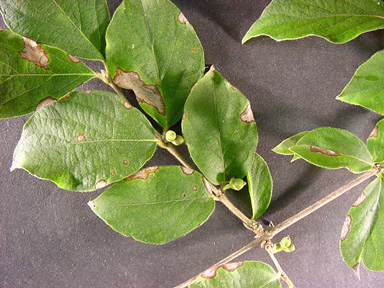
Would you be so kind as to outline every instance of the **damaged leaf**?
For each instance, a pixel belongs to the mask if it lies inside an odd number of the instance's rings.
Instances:
[[[148,167],[138,173],[139,177],[131,177],[125,181],[118,182],[89,204],[93,211],[113,229],[122,234],[143,242],[155,244],[162,244],[187,234],[204,223],[212,213],[215,206],[213,198],[205,189],[202,175],[197,172],[186,174],[179,166]]]
[[[194,288],[204,287],[205,288],[250,288],[248,287],[257,288],[281,288],[280,278],[280,274],[275,272],[270,266],[262,262],[252,261],[245,261],[240,265],[236,265],[235,269],[231,269],[231,265],[228,264],[210,273],[200,275],[189,287]]]
[[[28,38],[35,40],[42,44],[52,45],[70,53],[71,55],[86,59],[95,60],[103,60],[105,47],[105,32],[109,22],[109,14],[107,4],[105,0],[95,0],[91,1],[77,0],[47,0],[43,1],[29,0],[16,1],[12,0],[0,0],[0,8],[4,21],[11,30]]]
[[[193,28],[175,5],[169,0],[152,1],[148,0],[124,0],[116,11],[107,32],[107,43],[106,54],[108,70],[114,82],[120,87],[133,90],[141,107],[163,127],[167,129],[182,118],[184,104],[192,86],[202,77],[204,70],[204,55],[202,46]]]
[[[258,140],[256,122],[247,120],[251,119],[251,112],[247,112],[247,119],[241,119],[241,115],[246,111],[250,111],[249,102],[239,90],[234,90],[228,81],[223,78],[217,71],[211,69],[197,84],[192,91],[185,105],[185,111],[188,116],[182,121],[183,135],[187,144],[192,158],[207,179],[215,184],[220,184],[225,181],[229,181],[232,177],[242,179],[251,167]]]
[[[370,152],[372,156],[372,158],[375,163],[380,163],[384,162],[384,119],[383,119],[378,122],[367,140],[367,147]]]
[[[347,265],[352,268],[358,273],[358,268],[362,260],[368,269],[376,271],[380,271],[384,270],[384,182],[384,178],[377,178],[368,185],[360,197],[349,211],[344,225],[342,230],[340,247],[343,258]]]
[[[358,137],[347,131],[339,129],[326,127],[327,128],[319,128],[309,132],[299,139],[295,145],[289,148],[292,152],[307,161],[315,165],[325,168],[331,169],[346,168],[355,173],[360,173],[371,169],[374,164],[371,158],[371,156],[366,146]]]
[[[383,115],[384,115],[384,49],[383,51],[378,52],[370,59],[358,68],[350,82],[344,89],[342,93],[336,99],[352,104],[361,106]]]
[[[250,196],[252,208],[252,220],[253,220],[261,216],[267,209],[269,205],[271,200],[273,183],[267,163],[264,160],[259,154],[255,154],[253,158],[253,163],[250,169],[247,174],[247,179],[248,189]]]
[[[302,132],[288,138],[280,143],[279,145],[272,149],[273,152],[284,155],[292,155],[293,157],[291,161],[292,162],[298,159],[300,159],[300,157],[290,150],[290,147],[295,146],[298,141],[309,132],[305,131],[306,132]]]
[[[68,58],[67,53],[55,48],[43,45],[39,45],[31,40],[21,37],[8,30],[3,30],[0,35],[0,118],[8,118],[22,115],[30,113],[65,96],[79,85],[95,77],[95,73],[82,63],[74,63]]]
[[[314,0],[310,1],[306,0],[272,0],[260,17],[252,26],[243,38],[243,43],[254,37],[266,35],[276,40],[290,40],[297,39],[309,36],[318,36],[332,43],[344,43],[353,39],[363,33],[384,28],[384,6],[382,1],[364,0]]]
[[[125,109],[121,100],[113,93],[102,91],[94,91],[90,94],[79,92],[73,93],[69,99],[57,102],[36,112],[26,123],[20,140],[15,150],[13,160],[12,169],[21,168],[40,178],[51,180],[61,188],[68,190],[83,191],[91,191],[102,188],[109,184],[120,180],[139,170],[152,156],[156,148],[156,140],[154,131],[147,119],[136,108]]]

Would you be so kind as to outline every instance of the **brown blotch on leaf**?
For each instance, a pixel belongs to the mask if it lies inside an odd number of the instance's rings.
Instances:
[[[184,112],[183,115],[182,120],[188,119],[186,118],[188,117],[186,112]]]
[[[58,100],[51,97],[48,97],[40,101],[36,107],[35,111],[39,110],[44,107],[54,103]]]
[[[123,106],[125,109],[129,109],[128,110],[133,108],[133,107],[129,102],[125,101],[123,104]]]
[[[193,186],[192,189],[193,191],[197,191],[198,189],[198,187],[197,186]]]
[[[367,197],[367,195],[366,195],[363,193],[362,193],[352,206],[352,207],[356,207],[360,205],[364,202]]]
[[[118,68],[117,73],[113,80],[117,85],[123,88],[133,90],[137,98],[138,102],[145,103],[155,108],[159,114],[165,115],[165,106],[161,95],[158,89],[155,85],[149,85],[143,82],[137,72],[130,71],[132,72],[126,72]]]
[[[184,174],[189,175],[193,174],[194,172],[194,170],[183,166],[180,166],[181,169]]]
[[[101,179],[103,180],[99,180],[95,185],[95,189],[97,190],[98,189],[105,188],[103,187],[107,186],[108,183],[107,182],[105,179]]]
[[[92,209],[96,207],[96,204],[92,201],[90,201],[87,203],[90,208]]]
[[[248,123],[256,122],[254,120],[254,118],[253,114],[250,104],[248,104],[245,109],[240,115],[241,122],[242,121]]]
[[[85,133],[83,133],[77,136],[77,142],[82,142],[85,138],[87,134]]]
[[[72,98],[72,93],[68,93],[67,95],[59,99],[62,100],[66,100],[70,98],[71,96]]]
[[[347,216],[342,228],[340,240],[343,241],[345,240],[350,230],[350,224],[351,226],[352,219],[350,215],[347,215]]]
[[[128,160],[124,160],[123,163],[123,165],[128,165]]]
[[[184,192],[182,195],[182,197],[186,197],[187,196]]]
[[[204,272],[200,274],[201,277],[207,279],[211,279],[216,277],[217,269],[213,269],[211,268],[204,271]]]
[[[313,146],[310,146],[310,151],[315,153],[318,152],[324,155],[329,156],[340,156],[342,155],[331,150],[321,148]]]
[[[111,172],[110,174],[111,176],[115,176],[115,172]]]
[[[360,279],[360,262],[359,262],[355,264],[352,268],[356,277],[357,277],[359,281]]]
[[[375,127],[371,133],[370,133],[369,137],[377,138],[378,136],[378,128],[376,125]]]
[[[158,169],[158,166],[154,166],[152,167],[146,168],[124,179],[126,181],[130,181],[136,179],[141,179],[145,180],[148,179],[148,178],[151,173],[155,173]]]
[[[231,272],[235,271],[235,270],[243,265],[243,262],[235,262],[231,263],[228,263],[223,265],[222,268],[229,272]]]
[[[92,90],[85,90],[85,94],[90,95],[92,92]]]
[[[193,48],[192,51],[194,53],[195,53],[199,50],[197,48]]]
[[[187,18],[185,17],[183,13],[179,12],[181,13],[179,14],[177,20],[178,18],[178,21],[182,24],[187,24],[188,22]]]
[[[67,54],[67,55],[71,62],[76,63],[82,62],[80,60],[73,56],[68,53]]]
[[[49,67],[47,65],[49,61],[49,58],[48,58],[45,50],[39,45],[35,42],[29,39],[23,37],[24,45],[24,50],[26,51],[19,51],[19,55],[24,59],[35,64],[36,65],[46,70],[49,70]]]

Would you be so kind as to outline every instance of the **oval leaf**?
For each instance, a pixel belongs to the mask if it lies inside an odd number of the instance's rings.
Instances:
[[[374,164],[371,159],[371,156],[366,146],[358,137],[347,131],[329,127],[315,129],[304,136],[295,144],[297,145],[291,147],[290,150],[312,164],[322,167],[332,169],[347,168],[354,173],[360,173],[371,169]]]
[[[114,185],[93,201],[88,204],[95,213],[116,231],[126,236],[131,236],[135,239],[146,243],[161,244],[168,242],[184,235],[203,224],[213,212],[215,204],[212,196],[206,191],[203,178],[201,174],[193,170],[177,166],[169,166],[167,167],[153,167],[147,168],[128,178]]]
[[[93,91],[88,96],[87,92],[76,92],[69,99],[55,103],[36,112],[25,125],[21,138],[14,153],[12,169],[22,168],[40,178],[51,180],[63,189],[79,191],[92,191],[103,187],[110,183],[118,181],[140,169],[147,160],[151,158],[156,148],[156,141],[154,131],[147,119],[135,108],[126,109],[120,99],[114,93],[99,91]]]
[[[301,38],[308,36],[319,36],[333,43],[344,43],[354,38],[363,33],[384,28],[384,4],[382,1],[364,0],[314,0],[310,1],[306,0],[273,0],[243,38],[243,43],[254,37],[266,35],[276,40],[289,40]]]
[[[64,50],[75,56],[86,59],[97,60],[104,60],[105,38],[105,32],[109,22],[109,14],[107,4],[105,0],[95,0],[91,1],[77,0],[47,0],[43,1],[29,0],[16,1],[12,0],[0,0],[0,10],[7,25],[12,31],[39,42],[40,43],[55,46]]]
[[[8,30],[1,30],[0,36],[0,118],[7,118],[27,114],[66,95],[73,90],[79,85],[95,77],[95,73],[81,62],[58,49],[43,45],[38,45],[34,42],[28,39],[19,36]]]
[[[344,224],[341,235],[340,247],[344,260],[348,266],[354,269],[357,274],[359,273],[359,265],[362,260],[369,270],[380,271],[384,270],[384,182],[384,178],[378,178],[370,183],[349,211],[348,215]]]
[[[267,209],[270,203],[271,198],[273,185],[272,178],[267,164],[261,156],[255,153],[252,166],[247,174],[247,178],[248,188],[250,196],[252,209],[252,220],[256,219],[256,218],[261,216]]]
[[[198,83],[192,91],[186,103],[184,119],[182,123],[183,133],[192,158],[196,164],[211,183],[220,184],[228,180],[232,177],[243,178],[251,167],[257,144],[257,129],[249,102],[242,93],[232,86],[216,71],[211,69]]]
[[[108,70],[115,83],[122,88],[131,89],[135,92],[138,101],[144,110],[159,123],[165,130],[181,119],[183,107],[191,87],[202,77],[204,70],[204,56],[201,44],[193,28],[175,5],[170,0],[126,0],[117,8],[107,32],[107,46],[106,53]]]
[[[262,262],[250,261],[245,262],[238,262],[226,264],[216,270],[208,270],[202,273],[189,287],[194,288],[204,287],[205,288],[250,288],[248,287],[256,288],[281,288],[280,278],[280,274],[276,273],[270,266]]]
[[[384,162],[384,119],[381,119],[376,125],[374,129],[367,140],[367,147],[371,154],[374,162],[379,163],[380,163]]]
[[[342,93],[336,99],[352,104],[361,106],[383,115],[384,115],[384,49],[373,56],[373,57],[358,68],[355,74],[349,83],[344,89]]]

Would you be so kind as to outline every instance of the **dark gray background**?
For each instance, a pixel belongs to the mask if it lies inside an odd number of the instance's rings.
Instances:
[[[266,37],[254,39],[244,45],[239,42],[250,26],[270,1],[200,0],[174,0],[195,28],[205,49],[207,63],[212,64],[250,99],[258,126],[260,139],[258,151],[269,164],[274,180],[274,196],[269,210],[264,217],[278,223],[314,202],[355,177],[346,170],[328,171],[316,168],[302,161],[290,163],[290,159],[273,153],[271,149],[284,139],[296,133],[322,126],[338,127],[351,131],[365,140],[380,117],[371,112],[334,100],[348,82],[357,67],[384,46],[384,32],[367,33],[345,45],[333,45],[321,39],[312,37],[301,40],[278,43]],[[0,121],[0,206],[0,250],[1,255],[0,287],[171,287],[184,281],[251,241],[253,237],[230,212],[218,204],[215,213],[206,224],[184,237],[162,246],[149,245],[136,242],[113,231],[91,212],[86,203],[100,193],[77,193],[60,190],[54,184],[34,178],[23,171],[9,172],[13,150],[20,136],[26,117]],[[339,251],[338,242],[341,228],[349,208],[365,185],[361,185],[316,213],[294,225],[278,236],[290,235],[297,247],[296,252],[289,254],[276,254],[282,265],[298,287],[380,287],[384,280],[384,273],[371,272],[362,267],[362,280],[357,281],[352,272],[343,262]],[[242,256],[240,260],[260,260],[271,263],[264,250],[255,249]],[[167,165],[178,163],[163,151],[159,151],[149,164]],[[85,88],[106,89],[100,82],[91,81]],[[248,213],[251,208],[240,198],[238,205]],[[119,1],[108,1],[113,12]]]

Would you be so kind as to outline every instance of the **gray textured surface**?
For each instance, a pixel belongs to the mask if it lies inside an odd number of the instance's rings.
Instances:
[[[265,217],[276,224],[352,179],[353,175],[344,170],[328,171],[315,168],[301,161],[290,164],[288,158],[274,154],[269,150],[285,138],[298,132],[322,126],[332,126],[346,129],[365,139],[371,131],[379,117],[373,113],[334,100],[353,74],[354,70],[374,53],[384,47],[384,32],[368,33],[345,45],[333,45],[321,39],[314,38],[278,43],[268,38],[257,38],[242,46],[241,37],[270,1],[190,0],[177,0],[176,3],[194,26],[205,48],[207,63],[212,64],[250,99],[259,128],[260,142],[258,150],[270,166],[275,183],[273,202]],[[215,213],[205,225],[184,237],[162,246],[155,246],[138,243],[113,231],[92,213],[86,204],[99,193],[79,193],[62,191],[49,182],[36,179],[22,171],[9,172],[13,151],[27,117],[0,121],[0,230],[0,287],[170,287],[180,283],[251,241],[253,236],[222,206],[218,205]],[[380,287],[384,279],[384,273],[376,273],[362,269],[362,280],[357,281],[352,272],[343,262],[339,252],[338,241],[342,224],[347,210],[364,187],[360,186],[341,198],[286,230],[296,244],[297,250],[291,254],[277,254],[282,265],[298,287]],[[261,249],[255,249],[245,254],[241,259],[270,261]],[[176,160],[159,150],[151,164],[176,164]],[[86,84],[87,88],[105,89],[103,85],[96,81]],[[239,204],[245,212],[250,208],[239,199]],[[108,1],[113,10],[119,1]]]

